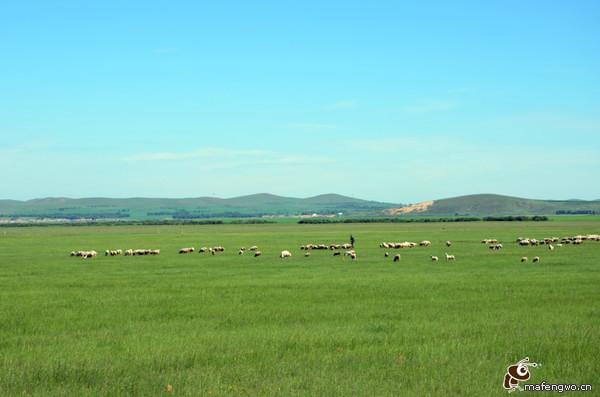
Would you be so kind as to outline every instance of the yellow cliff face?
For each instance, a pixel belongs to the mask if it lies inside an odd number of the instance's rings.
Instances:
[[[396,215],[407,214],[415,212],[417,213],[426,211],[430,206],[434,204],[434,201],[422,202],[424,203],[413,204],[397,208],[393,208],[389,209],[383,211],[384,214],[389,215]]]

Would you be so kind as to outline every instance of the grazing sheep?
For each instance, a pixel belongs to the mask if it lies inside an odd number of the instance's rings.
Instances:
[[[540,258],[536,256],[536,257],[533,258],[532,262],[536,263],[534,262],[539,262],[540,260]]]
[[[401,260],[401,256],[400,254],[396,254],[394,257],[393,261],[396,262]]]
[[[554,248],[554,246],[550,244],[551,245],[548,245],[549,250],[553,250]]]
[[[187,248],[183,248],[179,250],[180,255],[181,254],[190,253],[195,251],[194,247],[191,247]]]
[[[418,244],[421,246],[430,246],[431,244],[431,242],[427,240],[423,240],[425,241],[422,241]]]
[[[160,255],[160,249],[155,249],[157,250],[150,250],[150,254],[154,256],[156,255]]]
[[[521,260],[521,262],[525,262],[529,259],[526,257],[522,257]]]
[[[198,252],[199,253],[203,253],[208,252],[208,248],[207,247],[203,247],[199,249]]]
[[[238,255],[243,255],[244,254],[244,250],[240,249],[238,253]]]
[[[261,251],[257,251],[254,253],[254,257],[257,257],[262,255],[262,252]]]
[[[436,256],[431,255],[430,257],[433,262],[434,260],[434,262],[439,260],[440,259]]]
[[[489,244],[494,244],[498,243],[498,240],[496,239],[484,239],[480,242],[482,243]]]
[[[85,258],[93,258],[97,257],[97,252],[93,250],[91,251],[87,251],[82,253],[82,257]]]
[[[337,251],[333,253],[333,256],[340,256],[341,255],[341,251]]]
[[[281,250],[280,258],[292,257],[292,255],[289,251],[285,250],[283,250],[282,252]]]
[[[450,247],[451,246],[451,242],[450,241],[446,241],[446,243],[445,243],[447,247]]]
[[[387,252],[385,252],[384,256],[387,257],[389,256],[389,253]]]
[[[311,255],[310,252],[308,252],[303,256],[308,257],[312,256]]]
[[[455,256],[454,255],[450,255],[446,253],[445,256],[446,256],[446,260],[455,260]]]
[[[126,249],[124,256],[131,256],[133,255],[133,251],[132,249],[128,249],[127,251]]]
[[[257,246],[253,246],[248,249],[252,251],[257,251],[258,249],[258,247]]]
[[[355,251],[353,250],[348,251],[344,252],[343,256],[350,256],[353,260],[357,258]]]

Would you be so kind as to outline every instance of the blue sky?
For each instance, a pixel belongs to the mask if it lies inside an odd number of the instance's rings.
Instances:
[[[290,1],[144,1],[19,1],[4,1],[0,7],[0,198],[24,200],[43,197],[231,197],[264,192],[297,198],[333,193],[377,201],[412,203],[476,193],[493,193],[540,199],[600,199],[600,3],[596,1]]]

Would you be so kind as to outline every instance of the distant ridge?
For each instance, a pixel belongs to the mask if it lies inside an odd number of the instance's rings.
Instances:
[[[15,218],[82,219],[124,219],[137,220],[160,219],[186,219],[233,218],[276,216],[310,216],[314,214],[322,216],[335,216],[341,213],[354,216],[380,216],[381,210],[400,205],[352,198],[336,194],[327,194],[306,198],[283,197],[267,193],[261,193],[225,199],[213,197],[183,198],[178,199],[170,198],[84,198],[80,199],[58,198],[44,198],[25,201],[9,200],[0,200],[0,219]]]
[[[579,200],[543,200],[529,199],[493,194],[476,194],[451,198],[447,198],[419,204],[388,209],[383,211],[384,213],[401,215],[440,216],[495,216],[518,215],[550,215],[573,214],[600,214],[600,200],[589,201]]]
[[[11,200],[0,200],[0,219],[59,219],[63,220],[88,219],[112,219],[135,220],[229,218],[311,216],[376,217],[402,216],[437,217],[489,216],[522,215],[600,214],[600,200],[589,201],[579,200],[536,200],[493,194],[479,194],[448,198],[407,205],[363,200],[332,193],[306,198],[283,197],[267,193],[261,193],[225,199],[213,197],[183,198],[89,198],[73,199],[61,197],[55,198],[42,198],[25,201]]]

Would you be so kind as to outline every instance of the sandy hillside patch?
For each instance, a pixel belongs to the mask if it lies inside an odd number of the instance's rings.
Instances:
[[[382,211],[387,215],[398,215],[407,214],[415,212],[419,213],[427,210],[430,206],[434,204],[434,201],[422,202],[424,203],[413,204],[397,208],[393,208]]]

